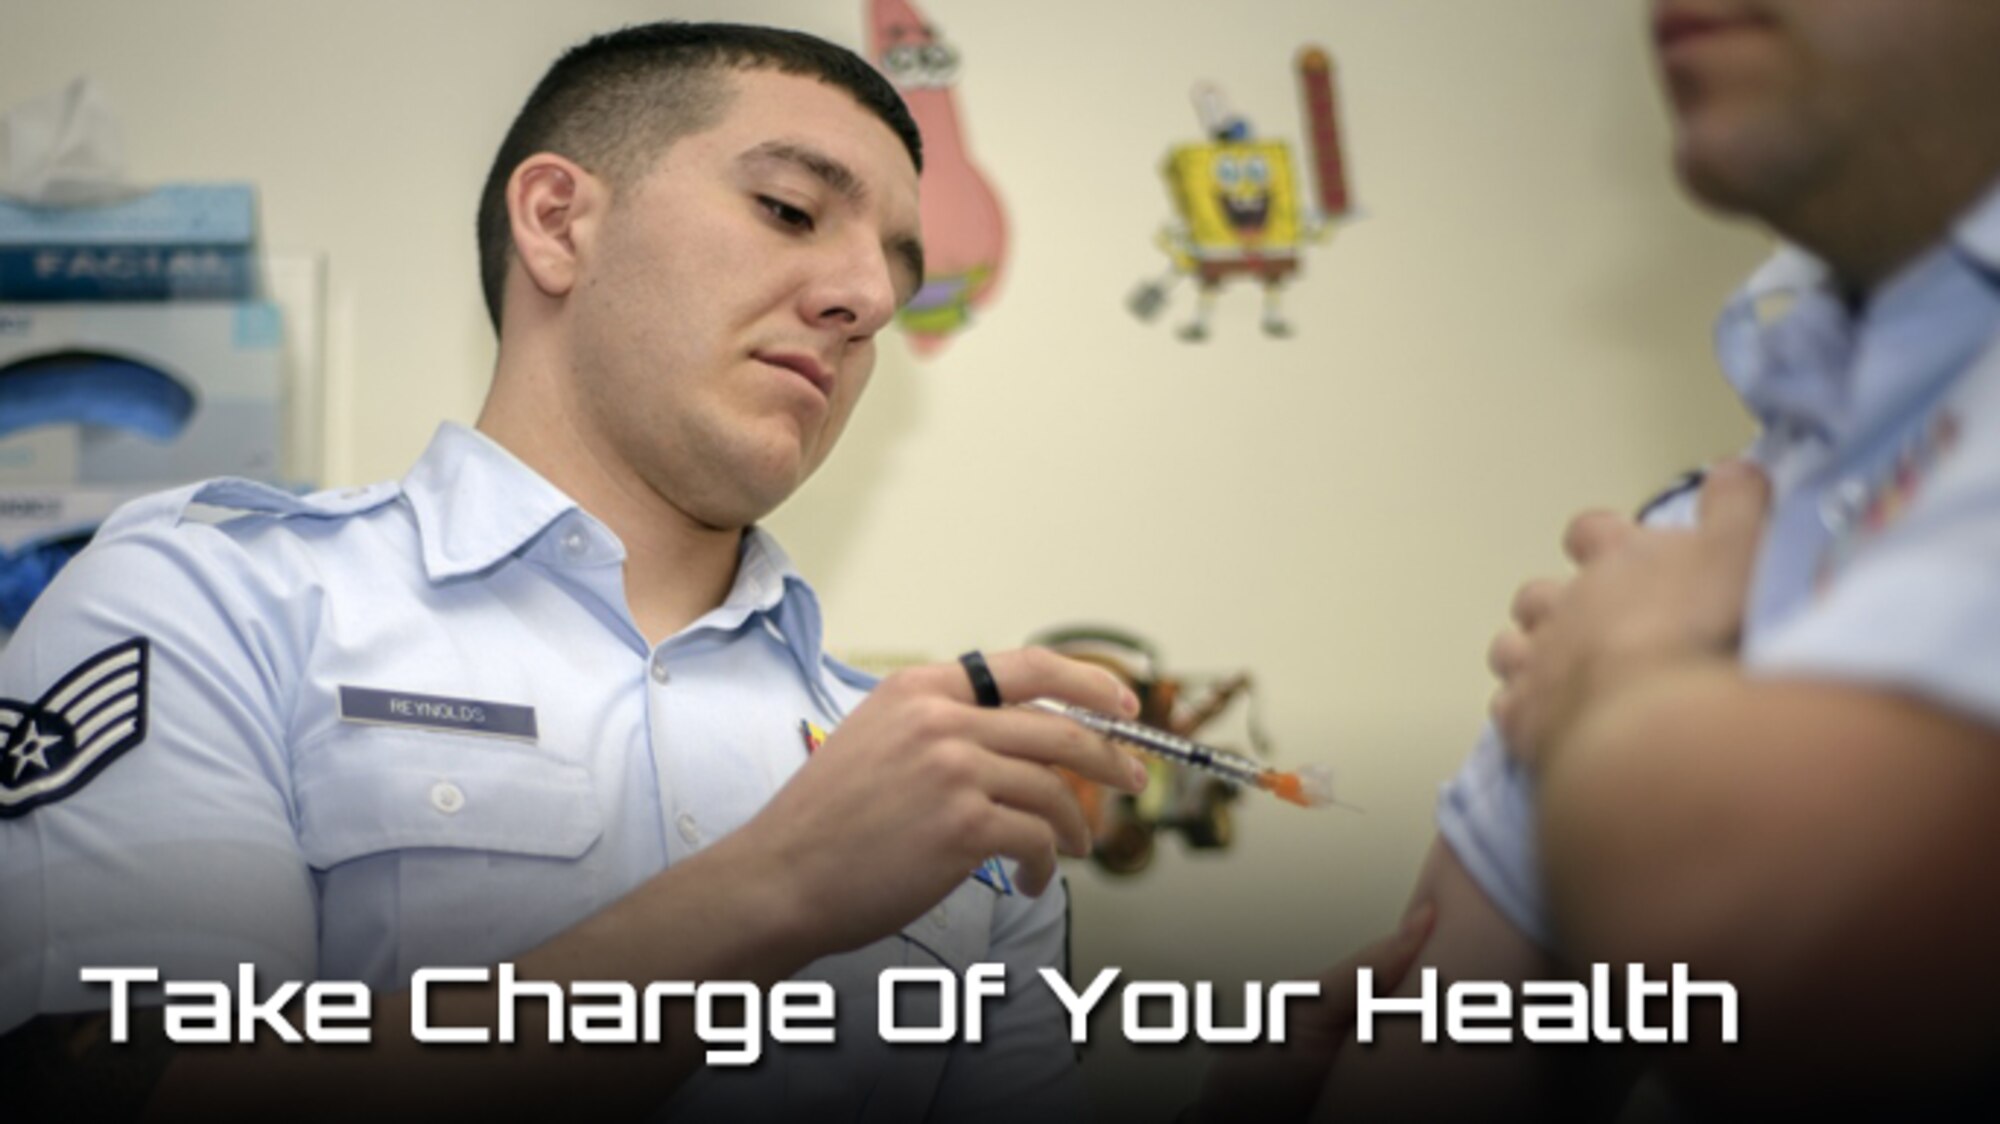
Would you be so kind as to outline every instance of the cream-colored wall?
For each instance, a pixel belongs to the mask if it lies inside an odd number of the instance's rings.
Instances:
[[[1629,506],[1684,466],[1734,447],[1747,433],[1705,351],[1712,307],[1765,247],[1755,234],[1701,217],[1672,190],[1636,0],[1370,0],[1210,3],[931,0],[926,10],[966,56],[958,98],[974,155],[996,181],[1013,226],[1005,294],[972,332],[924,363],[891,339],[842,451],[772,523],[822,591],[831,634],[845,651],[952,654],[1074,619],[1117,623],[1149,634],[1177,669],[1255,669],[1272,738],[1287,759],[1332,761],[1355,811],[1310,813],[1255,800],[1240,807],[1240,845],[1225,857],[1189,856],[1171,843],[1149,877],[1118,884],[1073,868],[1078,967],[1116,964],[1137,978],[1297,978],[1390,925],[1429,838],[1432,795],[1474,738],[1488,686],[1481,652],[1518,580],[1557,567],[1560,522],[1579,505]],[[324,251],[331,262],[328,482],[395,476],[441,417],[472,417],[492,358],[470,251],[474,197],[501,130],[557,50],[596,29],[672,14],[769,20],[860,43],[862,0],[669,3],[508,1],[2,0],[0,104],[94,74],[123,115],[136,173],[151,179],[251,179],[261,187],[265,240],[276,249]],[[1123,297],[1164,265],[1151,240],[1168,209],[1154,166],[1167,145],[1197,137],[1188,86],[1210,79],[1265,133],[1299,141],[1289,58],[1304,41],[1325,43],[1337,58],[1352,184],[1367,215],[1314,254],[1286,303],[1298,336],[1278,343],[1259,335],[1252,292],[1226,291],[1208,344],[1191,346],[1123,311]],[[1100,1092],[1145,1076],[1157,1107],[1186,1094],[1196,1073],[1177,1053],[1126,1049],[1106,1020],[1087,1061]],[[1183,285],[1166,316],[1186,315]]]

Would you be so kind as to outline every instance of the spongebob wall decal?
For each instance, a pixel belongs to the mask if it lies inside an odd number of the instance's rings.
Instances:
[[[1160,168],[1175,216],[1156,238],[1171,264],[1164,276],[1142,284],[1131,294],[1127,305],[1141,320],[1152,321],[1163,309],[1173,286],[1184,277],[1195,282],[1195,315],[1178,332],[1188,342],[1207,339],[1215,295],[1227,281],[1248,277],[1263,286],[1262,328],[1267,335],[1282,339],[1293,331],[1280,302],[1284,286],[1299,274],[1304,247],[1328,240],[1334,223],[1351,213],[1335,100],[1331,57],[1322,48],[1306,47],[1298,53],[1296,64],[1312,174],[1310,189],[1295,164],[1290,146],[1282,140],[1256,135],[1245,118],[1234,112],[1214,85],[1197,84],[1192,95],[1206,139],[1171,147]]]

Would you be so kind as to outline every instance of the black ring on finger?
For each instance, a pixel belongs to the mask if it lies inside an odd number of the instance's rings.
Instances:
[[[961,655],[958,660],[966,672],[971,684],[976,705],[986,708],[997,708],[1003,705],[1003,700],[995,679],[984,657],[978,650],[972,650]]]

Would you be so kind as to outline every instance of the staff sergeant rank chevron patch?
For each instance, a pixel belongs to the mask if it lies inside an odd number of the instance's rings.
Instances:
[[[139,744],[146,735],[148,640],[137,638],[109,647],[76,666],[32,704],[0,697],[0,817],[13,817],[72,794],[125,751]]]

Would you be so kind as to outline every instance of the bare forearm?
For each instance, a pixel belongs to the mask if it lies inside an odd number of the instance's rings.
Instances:
[[[1686,665],[1603,699],[1549,763],[1542,781],[1541,830],[1549,896],[1566,949],[1579,961],[1687,963],[1696,977],[1735,982],[1743,1005],[1744,1045],[1740,1051],[1686,1059],[1697,1083],[1717,1078],[1741,1096],[1783,1093],[1788,1081],[1823,1090],[1843,1062],[1854,1082],[1957,1071],[1984,1050],[1985,1033],[1961,1036],[1956,1011],[1981,1009],[2000,995],[1991,949],[2000,932],[2000,913],[1984,883],[1987,860],[2000,840],[1991,815],[2000,762],[1991,732],[1912,699],[1843,684],[1745,679],[1727,662]]]
[[[1540,820],[1549,894],[1566,950],[1580,960],[1702,959],[1743,972],[1773,970],[1793,961],[1812,940],[1880,908],[1935,850],[1923,804],[1950,793],[1895,784],[1897,758],[1912,749],[1878,717],[1841,696],[1849,688],[1749,680],[1723,661],[1688,666],[1621,691],[1592,712],[1542,774]]]
[[[1791,788],[1799,777],[1781,762],[1789,755],[1776,732],[1747,730],[1740,679],[1724,664],[1701,664],[1638,683],[1596,702],[1544,764],[1540,784],[1539,827],[1550,901],[1565,948],[1578,961],[1710,957],[1730,918],[1757,907],[1783,873],[1795,873],[1769,792]]]

